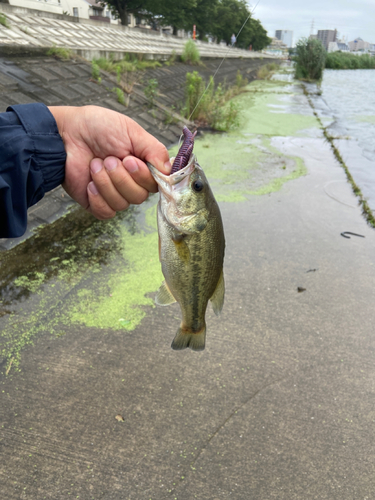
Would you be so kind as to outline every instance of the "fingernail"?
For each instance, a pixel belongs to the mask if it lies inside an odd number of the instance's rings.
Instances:
[[[94,182],[93,181],[88,184],[88,188],[92,194],[97,195],[99,193],[96,186]]]
[[[90,166],[91,172],[95,174],[101,171],[103,164],[102,160],[98,159],[93,159],[91,162]]]
[[[171,173],[170,172],[172,168],[171,162],[168,159],[168,161],[164,163],[164,167],[167,172],[167,173]]]
[[[106,170],[111,171],[115,169],[117,167],[118,159],[114,157],[109,157],[104,160],[104,163]]]
[[[124,166],[129,173],[133,173],[137,171],[138,171],[138,165],[136,161],[134,159],[130,158],[124,162]]]

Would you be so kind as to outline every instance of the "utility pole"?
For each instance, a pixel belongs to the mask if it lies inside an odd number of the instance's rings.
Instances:
[[[310,36],[313,35],[314,27],[314,19],[313,19],[311,24],[310,35]]]

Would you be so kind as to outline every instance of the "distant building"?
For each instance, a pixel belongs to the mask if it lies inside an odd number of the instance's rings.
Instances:
[[[363,41],[360,37],[359,37],[354,40],[355,41],[348,42],[348,45],[350,49],[350,51],[354,52],[357,51],[362,51],[362,52],[370,50],[371,43]]]
[[[275,38],[276,38],[281,41],[287,46],[285,47],[291,48],[293,45],[293,31],[289,30],[276,30],[275,33]]]
[[[328,48],[328,52],[334,52],[338,51],[345,52],[349,52],[349,47],[346,43],[339,41],[335,42],[329,42]]]
[[[317,37],[317,39],[321,40],[322,43],[326,49],[327,51],[328,49],[330,41],[331,42],[336,42],[337,35],[337,31],[336,29],[334,30],[318,30]]]
[[[275,37],[276,38],[272,38],[272,40],[271,44],[264,49],[263,52],[269,54],[280,57],[284,57],[286,58],[288,54],[288,50],[286,45],[280,40]]]
[[[37,0],[7,0],[7,3],[16,7],[20,7],[58,14],[64,14],[83,19],[91,19],[109,23],[109,22],[118,23],[118,22],[107,7],[103,7],[98,1],[94,0],[45,0],[41,1]]]

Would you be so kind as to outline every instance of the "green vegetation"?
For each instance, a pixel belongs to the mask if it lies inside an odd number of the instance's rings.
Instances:
[[[162,66],[159,61],[149,60],[143,60],[143,55],[128,54],[121,60],[116,61],[113,56],[108,59],[102,57],[92,61],[92,78],[96,80],[100,83],[101,79],[100,74],[100,70],[116,75],[116,79],[118,84],[122,90],[129,94],[131,93],[135,84],[141,80],[141,72],[146,69],[150,69]],[[117,94],[119,99],[120,99],[119,94]]]
[[[269,63],[263,66],[258,70],[257,75],[258,79],[266,80],[270,79],[275,72],[279,70],[280,66],[279,64],[272,62],[274,63]]]
[[[296,53],[294,60],[296,64],[295,69],[295,77],[300,80],[309,81],[320,81],[322,78],[325,65],[326,51],[320,40],[303,38],[298,41],[296,48]]]
[[[356,55],[352,53],[339,52],[328,53],[326,58],[325,67],[329,69],[375,69],[375,57],[367,54]]]
[[[193,25],[196,25],[197,37],[201,40],[207,40],[209,36],[216,39],[219,44],[222,40],[229,44],[232,33],[237,34],[242,29],[241,33],[236,43],[237,47],[248,49],[251,45],[253,50],[260,50],[270,44],[271,40],[259,20],[252,18],[247,0],[185,0],[181,3],[171,0],[103,0],[102,4],[106,4],[109,8],[121,21],[121,25],[128,25],[128,15],[132,14],[137,18],[145,20],[149,25],[164,26],[171,26],[176,36],[178,30],[183,29],[187,31],[191,30]]]
[[[119,103],[125,106],[127,105],[124,93],[119,87],[115,87],[115,89],[114,90],[117,96],[117,99]]]
[[[229,100],[240,93],[247,82],[238,71],[236,79],[237,84],[227,90],[224,85],[220,84],[215,88],[214,79],[211,77],[207,86],[203,79],[197,71],[186,74],[185,93],[185,105],[181,113],[187,118],[209,126],[217,130],[226,131],[238,127],[238,119],[239,107],[233,102]]]
[[[148,83],[144,89],[144,93],[147,100],[148,104],[149,107],[153,107],[155,102],[155,100],[158,94],[158,81],[155,79],[149,79]]]
[[[95,63],[103,70],[113,74],[123,74],[127,72],[132,72],[141,71],[146,69],[150,69],[163,66],[159,61],[151,60],[143,60],[143,55],[126,54],[125,58],[117,61],[112,57],[108,59],[102,57],[94,60]]]
[[[54,46],[47,51],[47,55],[50,56],[63,60],[68,60],[72,58],[73,54],[73,53],[70,49],[59,47]]]
[[[98,82],[99,83],[101,83],[101,76],[100,69],[97,63],[93,60],[91,64],[91,70],[92,78]]]
[[[189,39],[186,43],[184,47],[184,49],[181,55],[181,58],[182,62],[193,65],[197,65],[201,63],[200,58],[200,54],[198,49],[195,43],[192,39]]]
[[[170,66],[174,64],[176,64],[175,63],[177,59],[177,55],[175,50],[173,50],[171,54],[168,58],[164,63],[166,66]]]
[[[0,13],[0,24],[4,26],[5,27],[9,28],[9,25],[5,14]]]

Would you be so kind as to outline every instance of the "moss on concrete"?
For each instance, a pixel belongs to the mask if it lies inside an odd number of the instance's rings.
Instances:
[[[159,261],[156,216],[157,196],[153,196],[141,209],[134,208],[107,222],[96,221],[82,211],[75,212],[42,229],[36,236],[9,253],[10,259],[7,266],[7,255],[2,255],[3,274],[0,278],[8,293],[0,304],[4,313],[1,319],[0,352],[6,367],[18,367],[21,350],[33,341],[36,335],[47,332],[59,336],[74,325],[129,331],[133,331],[145,315],[145,306],[154,306],[153,295],[163,280]],[[238,202],[250,196],[267,194],[280,189],[285,183],[307,173],[301,158],[285,155],[271,145],[271,136],[303,135],[308,127],[317,127],[318,121],[312,116],[273,112],[272,105],[285,104],[285,88],[290,93],[295,87],[267,81],[254,83],[254,90],[262,88],[268,91],[247,93],[236,98],[242,110],[242,126],[240,131],[223,134],[207,134],[196,141],[195,152],[199,162],[205,171],[218,201]],[[38,260],[30,258],[37,253]],[[176,151],[175,147],[171,152],[172,157]],[[276,90],[283,95],[275,95]],[[5,309],[8,303],[12,308]]]

